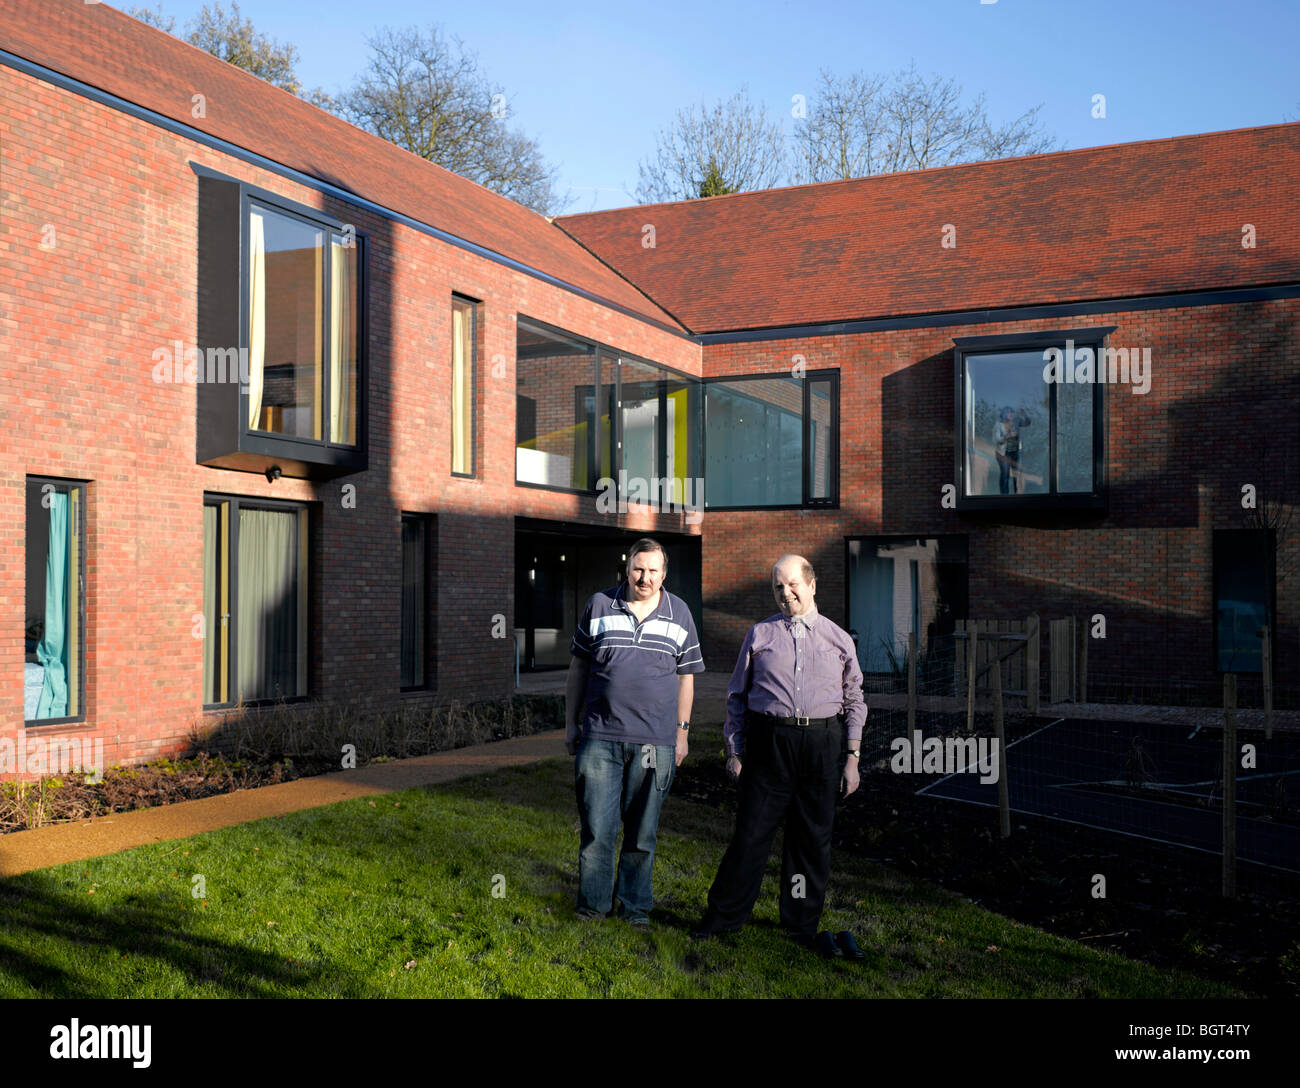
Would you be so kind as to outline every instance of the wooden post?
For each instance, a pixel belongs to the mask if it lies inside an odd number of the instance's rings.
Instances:
[[[907,674],[908,693],[907,698],[907,724],[909,744],[912,738],[916,720],[917,694],[916,635],[914,631],[908,630],[908,651]]]
[[[968,733],[973,733],[976,695],[977,653],[977,628],[972,622],[968,627],[967,648],[968,699],[967,714],[967,727]]]
[[[1086,616],[1079,632],[1080,642],[1079,685],[1079,703],[1087,703],[1088,657],[1088,647],[1091,637],[1091,627]]]
[[[1265,718],[1265,740],[1271,740],[1273,729],[1273,692],[1271,650],[1271,637],[1270,626],[1266,625],[1262,628],[1262,675]]]
[[[1236,674],[1224,674],[1223,784],[1222,839],[1222,895],[1226,898],[1235,898],[1236,825],[1236,776],[1237,752],[1236,729],[1237,679]]]
[[[1027,699],[1027,709],[1032,714],[1037,714],[1039,710],[1039,681],[1040,649],[1039,616],[1035,613],[1029,616],[1026,629],[1027,639],[1026,681]]]
[[[993,730],[998,746],[998,776],[997,785],[1000,831],[1000,838],[1007,839],[1011,834],[1009,803],[1009,793],[1006,775],[1005,740],[1003,709],[1001,663],[995,652],[992,662],[992,692]]]

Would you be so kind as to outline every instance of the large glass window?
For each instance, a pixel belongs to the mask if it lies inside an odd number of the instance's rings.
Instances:
[[[1273,533],[1267,529],[1215,530],[1213,562],[1214,620],[1216,667],[1219,671],[1235,673],[1262,673],[1262,626],[1272,625],[1275,569]]]
[[[697,460],[698,428],[695,422],[698,409],[698,381],[645,362],[624,358],[619,360],[619,387],[622,467],[627,477],[650,482],[660,480],[658,499],[694,506],[699,502],[695,480]]]
[[[205,499],[204,534],[205,706],[296,698],[307,695],[308,535],[308,510],[302,506],[259,504],[232,498]]]
[[[1055,380],[1059,352],[1060,377],[1075,376],[1076,353],[1096,360],[1108,329],[1058,333],[958,339],[956,352],[959,430],[959,470],[962,480],[962,506],[1032,503],[1093,505],[1100,501],[1102,486],[1102,381]],[[1096,374],[1096,362],[1086,373]]]
[[[329,442],[346,445],[356,444],[358,349],[358,241],[287,213],[250,201],[248,215],[247,273],[248,277],[248,425],[250,430],[320,441],[327,425]]]
[[[29,476],[26,482],[26,567],[24,687],[24,719],[30,725],[84,718],[84,522],[85,484]]]
[[[476,362],[476,305],[468,299],[453,298],[452,310],[451,472],[456,475],[472,476],[475,470],[474,461],[475,430]]]
[[[520,319],[517,324],[517,447],[516,478],[518,482],[574,490],[594,490],[598,442],[595,353],[594,345],[570,340]]]
[[[708,508],[825,505],[838,501],[838,374],[822,372],[801,377],[775,376],[708,380],[704,384],[706,504]]]

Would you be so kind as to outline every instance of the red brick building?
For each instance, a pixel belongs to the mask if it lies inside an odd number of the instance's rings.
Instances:
[[[569,633],[587,593],[615,582],[624,545],[649,531],[669,546],[669,585],[695,608],[709,669],[728,671],[745,626],[770,610],[766,570],[779,553],[799,550],[817,564],[822,611],[859,634],[864,670],[878,672],[911,629],[925,648],[965,618],[1106,616],[1107,639],[1093,641],[1093,674],[1212,689],[1221,668],[1259,672],[1258,623],[1271,622],[1278,676],[1300,672],[1299,525],[1287,525],[1300,497],[1300,381],[1294,359],[1300,288],[1300,125],[1286,125],[547,220],[101,4],[18,0],[0,30],[0,678],[0,756],[33,739],[101,743],[108,763],[176,750],[193,726],[268,700],[374,708],[507,695],[516,669],[564,665]]]

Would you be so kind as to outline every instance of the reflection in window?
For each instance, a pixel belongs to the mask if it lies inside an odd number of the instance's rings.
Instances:
[[[691,424],[697,405],[698,381],[677,375],[654,365],[633,360],[621,359],[621,378],[622,466],[628,476],[650,481],[657,479],[669,481],[665,496],[672,502],[698,502],[695,486],[689,480],[694,474],[694,428]]]
[[[595,347],[567,340],[520,320],[517,324],[517,440],[516,481],[566,489],[589,490],[595,487],[595,475],[590,471],[597,447],[597,423],[593,391]]]
[[[963,466],[966,496],[1067,495],[1090,495],[1096,492],[1094,436],[1097,384],[1048,382],[1044,378],[1044,349],[1038,348],[995,352],[968,352],[961,357],[962,409],[964,437]]]
[[[474,475],[475,392],[476,370],[476,305],[468,300],[455,298],[452,305],[452,365],[451,472],[458,475]]]
[[[31,723],[83,717],[81,648],[84,617],[82,582],[84,575],[83,516],[85,489],[83,485],[28,477],[26,484],[26,585],[24,687],[24,719]]]

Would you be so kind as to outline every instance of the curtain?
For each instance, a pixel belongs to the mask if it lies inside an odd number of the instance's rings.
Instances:
[[[266,324],[266,262],[264,217],[259,213],[251,210],[249,247],[250,257],[249,279],[250,285],[249,312],[249,413],[248,424],[251,429],[258,429],[262,407]]]
[[[297,517],[294,511],[275,511],[241,508],[239,514],[238,575],[238,670],[240,699],[244,701],[293,697],[300,694],[298,678],[299,635],[298,626],[298,548]]]
[[[452,472],[467,473],[471,470],[468,446],[468,403],[470,395],[466,362],[466,352],[469,336],[469,312],[461,305],[453,304],[452,399],[452,422],[451,433],[452,455]]]
[[[356,332],[354,306],[356,295],[352,256],[357,251],[344,247],[339,240],[331,240],[331,303],[330,374],[331,397],[330,412],[330,441],[338,443],[355,444],[354,393],[355,381]]]
[[[49,538],[46,567],[44,636],[37,648],[37,657],[44,670],[43,683],[36,718],[60,718],[68,715],[68,690],[67,681],[68,647],[67,617],[69,570],[69,497],[67,493],[54,491],[49,493]]]

